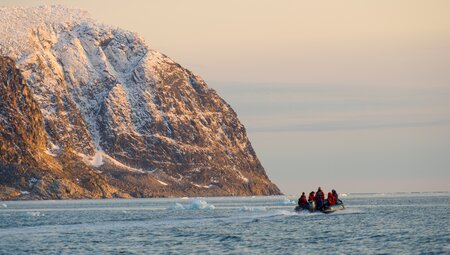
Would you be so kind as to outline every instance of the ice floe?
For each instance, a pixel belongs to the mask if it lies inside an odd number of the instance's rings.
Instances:
[[[215,209],[215,206],[207,203],[207,202],[203,200],[195,199],[190,204],[186,204],[176,203],[172,206],[166,209],[173,210],[185,210],[183,209],[192,210],[203,210],[205,209],[210,210]]]
[[[294,205],[297,203],[293,200],[290,200],[286,198],[285,200],[284,198],[284,200],[277,203],[277,204],[282,205]]]

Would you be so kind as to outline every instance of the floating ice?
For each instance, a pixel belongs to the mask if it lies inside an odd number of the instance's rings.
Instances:
[[[0,205],[4,208],[7,208],[7,205],[4,203],[3,203]]]
[[[215,209],[215,206],[213,205],[208,204],[206,201],[203,200],[199,200],[197,199],[193,201],[189,207],[189,209]]]
[[[281,200],[279,203],[276,204],[285,205],[295,205],[296,203],[295,201],[291,200],[290,200],[286,198],[286,200],[285,198],[282,202]]]
[[[198,210],[211,209],[209,210],[215,209],[215,206],[207,203],[206,201],[202,200],[196,199],[190,204],[184,205],[180,203],[176,203],[172,206],[166,209],[173,210],[182,210],[186,209],[191,210]]]
[[[169,210],[183,210],[185,209],[183,205],[179,203],[175,203],[175,204],[168,208],[166,209]]]

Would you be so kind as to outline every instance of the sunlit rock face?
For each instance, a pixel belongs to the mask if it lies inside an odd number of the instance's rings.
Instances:
[[[203,195],[267,195],[280,194],[279,190],[267,177],[247,137],[245,129],[230,106],[199,77],[159,52],[150,49],[140,37],[134,33],[96,23],[85,12],[56,6],[31,8],[1,8],[0,27],[1,83],[0,136],[0,193],[7,198],[137,197]]]

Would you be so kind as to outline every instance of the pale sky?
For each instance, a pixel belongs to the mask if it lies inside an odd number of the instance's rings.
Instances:
[[[28,5],[59,4],[88,10],[98,21],[140,33],[151,47],[164,53],[195,73],[199,74],[231,104],[246,127],[252,143],[270,178],[287,194],[307,192],[321,186],[327,190],[334,188],[341,192],[446,191],[450,190],[450,1],[386,0],[360,1],[286,1],[229,1],[194,0],[190,1],[12,1],[0,0],[1,5]]]

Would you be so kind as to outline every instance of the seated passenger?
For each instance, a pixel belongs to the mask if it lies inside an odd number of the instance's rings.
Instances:
[[[333,188],[332,193],[332,194],[337,205],[338,204],[342,204],[342,201],[338,199],[338,194]]]
[[[307,202],[305,194],[303,191],[302,194],[298,201],[298,205],[302,208],[306,208],[308,205],[308,200]]]
[[[315,200],[315,192],[313,191],[311,191],[309,195],[308,202],[314,202]]]
[[[328,194],[327,200],[328,206],[331,206],[336,204],[336,199],[335,201],[334,197],[330,191]]]

